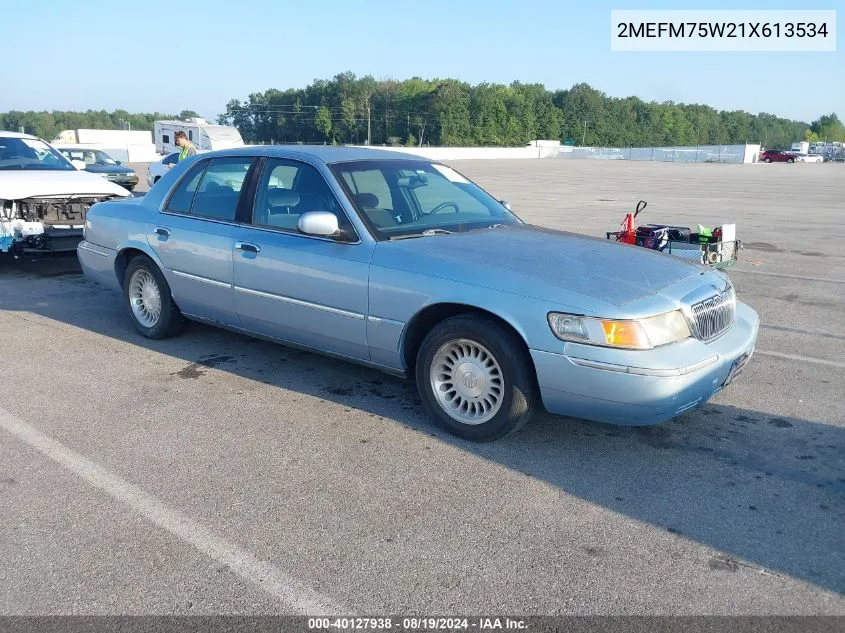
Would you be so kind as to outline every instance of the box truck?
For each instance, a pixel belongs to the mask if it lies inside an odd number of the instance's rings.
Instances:
[[[53,139],[52,144],[79,144],[116,147],[132,145],[144,145],[152,143],[151,131],[106,130],[100,129],[75,129],[62,131]]]

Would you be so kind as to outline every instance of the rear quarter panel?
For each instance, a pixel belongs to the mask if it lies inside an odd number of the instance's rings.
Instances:
[[[148,243],[147,236],[150,230],[150,224],[157,213],[157,209],[152,209],[146,204],[147,196],[142,198],[98,203],[89,210],[86,218],[85,243],[92,249],[107,255],[112,269],[111,274],[118,288],[122,282],[115,268],[115,261],[121,252],[128,248],[140,250],[149,256],[160,266],[160,262]]]

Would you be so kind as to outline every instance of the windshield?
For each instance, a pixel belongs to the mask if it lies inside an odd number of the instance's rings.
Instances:
[[[424,161],[387,160],[383,161],[361,161],[335,164],[331,168],[359,211],[378,237],[384,239],[420,234],[426,231],[439,230],[453,232],[487,228],[494,224],[521,224],[520,220],[495,199],[450,167]]]
[[[78,160],[82,161],[87,165],[106,165],[110,166],[117,165],[117,162],[105,153],[99,150],[83,149],[77,149],[59,148],[61,153],[70,160]]]
[[[58,152],[46,143],[38,139],[9,137],[0,137],[0,170],[59,170],[74,171],[75,167]]]

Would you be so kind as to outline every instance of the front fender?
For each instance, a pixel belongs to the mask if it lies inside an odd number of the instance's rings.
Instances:
[[[560,344],[552,335],[546,320],[546,314],[553,305],[541,304],[538,300],[498,290],[390,268],[371,267],[367,339],[373,361],[406,370],[403,351],[415,318],[424,311],[438,305],[451,304],[489,313],[507,323],[522,339],[529,348],[545,349],[552,346],[559,348]]]

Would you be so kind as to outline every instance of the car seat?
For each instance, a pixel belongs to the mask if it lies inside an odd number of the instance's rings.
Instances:
[[[281,188],[267,189],[264,199],[264,209],[259,210],[258,224],[290,230],[297,230],[300,214],[295,208],[300,204],[300,195],[296,192]]]
[[[363,209],[365,214],[376,227],[380,228],[396,226],[397,222],[389,210],[379,208],[380,201],[375,194],[368,192],[363,192],[354,195],[355,202]]]

